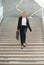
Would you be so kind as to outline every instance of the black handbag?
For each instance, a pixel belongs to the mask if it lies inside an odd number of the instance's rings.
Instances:
[[[16,39],[19,40],[19,31],[16,31]]]

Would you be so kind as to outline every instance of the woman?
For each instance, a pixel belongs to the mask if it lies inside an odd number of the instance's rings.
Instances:
[[[27,29],[28,27],[31,32],[32,30],[29,24],[29,21],[26,15],[26,11],[23,11],[21,18],[20,16],[18,22],[17,31],[20,32],[20,36],[21,44],[21,48],[22,50],[24,46],[25,48],[26,42],[25,44],[26,39],[26,35]]]

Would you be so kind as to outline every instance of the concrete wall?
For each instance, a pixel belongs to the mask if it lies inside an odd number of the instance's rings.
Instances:
[[[10,1],[6,0],[2,0],[2,3],[4,7],[4,17],[17,17],[21,15],[21,13],[20,12],[16,10],[16,6],[19,2],[21,0],[8,0]],[[40,8],[40,6],[33,0],[23,0],[23,2],[18,8],[22,10],[26,10],[28,16],[32,14],[34,12]]]
[[[3,17],[3,11],[2,0],[0,0],[0,23],[2,21]]]
[[[2,3],[2,0],[0,0],[0,7]]]
[[[44,8],[42,8],[42,26],[43,38],[43,42],[44,40]]]
[[[0,6],[0,23],[3,17],[3,6]]]
[[[44,16],[42,19],[42,28],[43,38],[43,42],[44,40]]]
[[[4,7],[4,17],[14,17],[18,16],[18,13],[20,16],[21,12],[20,14],[16,9],[16,5],[20,0],[15,1],[17,0],[8,0],[10,1],[6,0],[3,0],[2,3]]]

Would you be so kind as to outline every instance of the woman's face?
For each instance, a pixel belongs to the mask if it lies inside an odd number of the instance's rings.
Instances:
[[[26,17],[26,11],[23,11],[22,16],[22,17]]]

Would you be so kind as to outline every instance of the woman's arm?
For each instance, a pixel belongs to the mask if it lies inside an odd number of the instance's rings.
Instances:
[[[20,28],[20,17],[18,21],[17,30],[21,29]]]
[[[27,24],[30,31],[32,31],[31,27],[30,26],[28,18],[27,20]]]

